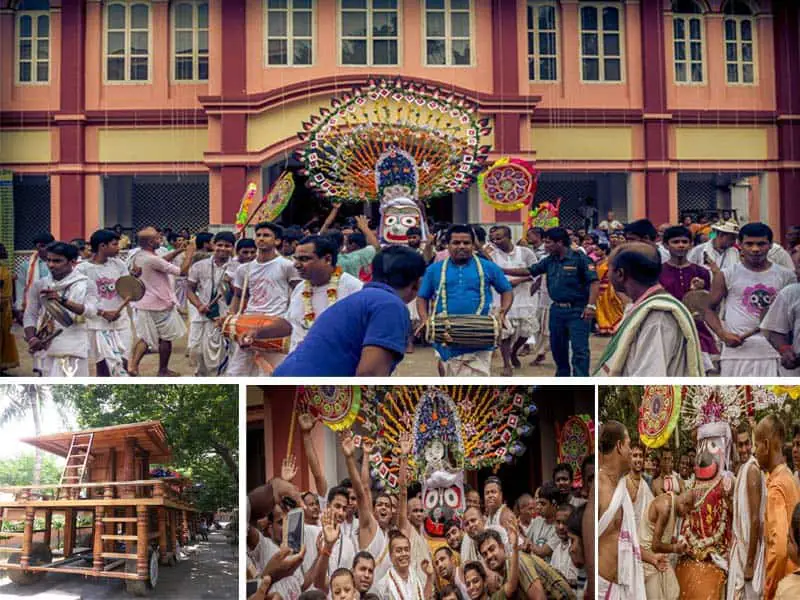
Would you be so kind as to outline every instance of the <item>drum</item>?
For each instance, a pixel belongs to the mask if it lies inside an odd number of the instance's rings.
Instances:
[[[131,275],[127,275],[118,278],[116,281],[115,286],[117,293],[123,300],[136,302],[143,298],[145,291],[145,285],[141,280]]]
[[[228,315],[224,320],[221,327],[222,335],[226,338],[240,343],[242,339],[245,335],[253,335],[258,330],[275,322],[278,318],[264,315],[250,314],[235,314],[233,315]],[[255,340],[251,347],[260,350],[288,354],[290,338],[262,339]]]
[[[708,308],[711,294],[706,290],[691,290],[685,294],[682,301],[689,310],[695,319],[703,320],[705,311]]]
[[[460,348],[482,348],[498,345],[502,329],[502,325],[494,315],[481,316],[477,315],[445,315],[440,313],[434,316],[428,321],[426,329],[426,338],[429,343],[433,343]]]
[[[57,300],[44,300],[44,308],[48,316],[64,327],[69,327],[74,324],[75,321],[68,310],[61,305]]]

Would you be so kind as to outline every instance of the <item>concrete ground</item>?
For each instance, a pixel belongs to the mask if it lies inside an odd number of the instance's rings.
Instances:
[[[395,376],[413,377],[438,376],[434,351],[429,347],[417,347],[412,355],[408,353],[395,372]],[[514,376],[537,377],[550,377],[555,375],[555,365],[548,350],[545,360],[537,366],[530,366],[533,356],[521,357],[522,367],[514,370]],[[186,336],[174,343],[169,368],[183,376],[190,376],[194,373],[188,358],[185,354],[186,346]],[[12,376],[33,376],[31,355],[27,352],[21,328],[15,326],[14,331],[21,360],[21,366],[6,373]],[[592,364],[594,368],[610,338],[597,336],[591,336],[590,341]],[[142,376],[157,376],[158,358],[156,354],[149,354],[142,360],[141,371]],[[493,359],[492,376],[500,376],[502,369],[502,359],[498,350]],[[94,368],[90,365],[90,371],[94,374]]]
[[[189,556],[173,567],[160,566],[157,587],[149,593],[151,598],[168,600],[237,599],[239,573],[238,548],[229,544],[222,532],[211,532],[208,542],[200,542],[185,549]],[[31,600],[106,600],[129,599],[135,597],[126,593],[124,580],[85,578],[79,575],[48,573],[42,581],[30,586],[16,586],[6,577],[0,577],[0,600],[24,598]]]

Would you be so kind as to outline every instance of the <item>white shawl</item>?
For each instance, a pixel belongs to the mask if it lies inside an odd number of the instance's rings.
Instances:
[[[642,516],[652,500],[655,498],[646,480],[642,477],[640,480],[636,498],[632,500],[635,518],[636,528],[637,532],[642,519]],[[625,475],[624,479],[627,489],[627,484],[629,480],[629,475]]]
[[[602,535],[612,523],[619,509],[622,508],[622,519],[618,539],[618,555],[617,580],[615,596],[622,600],[638,600],[646,598],[643,567],[633,507],[624,478],[620,478],[609,506],[598,522],[598,536]]]
[[[726,599],[733,600],[740,597],[749,600],[761,598],[764,585],[765,575],[764,525],[767,494],[764,476],[761,472],[755,457],[751,456],[741,467],[736,482],[734,497],[733,521],[732,525],[733,537],[729,563],[728,582]],[[759,509],[759,519],[760,527],[752,581],[747,586],[744,580],[744,571],[747,561],[748,547],[749,543],[750,513],[747,492],[747,480],[746,471],[751,465],[755,465],[759,472],[761,484],[761,501]]]

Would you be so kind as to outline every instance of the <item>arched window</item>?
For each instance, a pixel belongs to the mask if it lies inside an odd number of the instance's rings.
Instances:
[[[150,19],[149,4],[141,2],[129,3],[115,2],[107,5],[105,12],[105,28],[106,82],[123,82],[146,81],[150,79],[149,61],[150,49]]]
[[[700,5],[693,0],[676,0],[672,2],[673,20],[673,42],[675,82],[680,83],[700,84],[704,82],[704,48],[704,32],[703,11]]]
[[[529,0],[527,4],[527,48],[529,81],[556,81],[558,77],[558,5],[554,2],[533,0]]]
[[[208,2],[184,0],[173,5],[172,23],[173,27],[173,49],[174,65],[173,78],[177,81],[208,81],[208,62],[209,58],[208,45],[209,22],[208,17]]]
[[[756,45],[755,32],[755,22],[751,5],[741,0],[728,0],[723,7],[726,71],[726,79],[729,84],[754,84],[756,79],[755,60],[754,54]]]
[[[580,41],[581,73],[582,81],[622,82],[622,60],[623,16],[622,7],[619,3],[605,2],[581,2],[579,20],[581,37]]]

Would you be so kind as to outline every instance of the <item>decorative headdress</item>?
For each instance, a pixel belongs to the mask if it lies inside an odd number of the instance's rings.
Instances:
[[[296,153],[304,167],[302,173],[308,177],[307,186],[320,195],[342,202],[379,201],[383,216],[392,201],[394,208],[402,198],[405,207],[417,207],[416,221],[425,234],[425,222],[419,202],[465,189],[472,183],[488,157],[489,146],[481,145],[481,137],[490,134],[489,119],[478,117],[478,106],[465,96],[425,84],[397,79],[393,80],[370,80],[368,84],[332,100],[330,108],[323,108],[306,123],[298,136],[306,145]],[[411,225],[395,223],[395,241],[403,242],[405,229]],[[391,224],[382,221],[381,231]],[[397,220],[403,220],[403,213],[398,213]]]
[[[532,202],[537,187],[538,173],[531,162],[518,158],[503,157],[494,162],[487,170],[479,175],[478,179],[480,194],[484,201],[498,210],[509,212],[521,209],[528,205]]]

